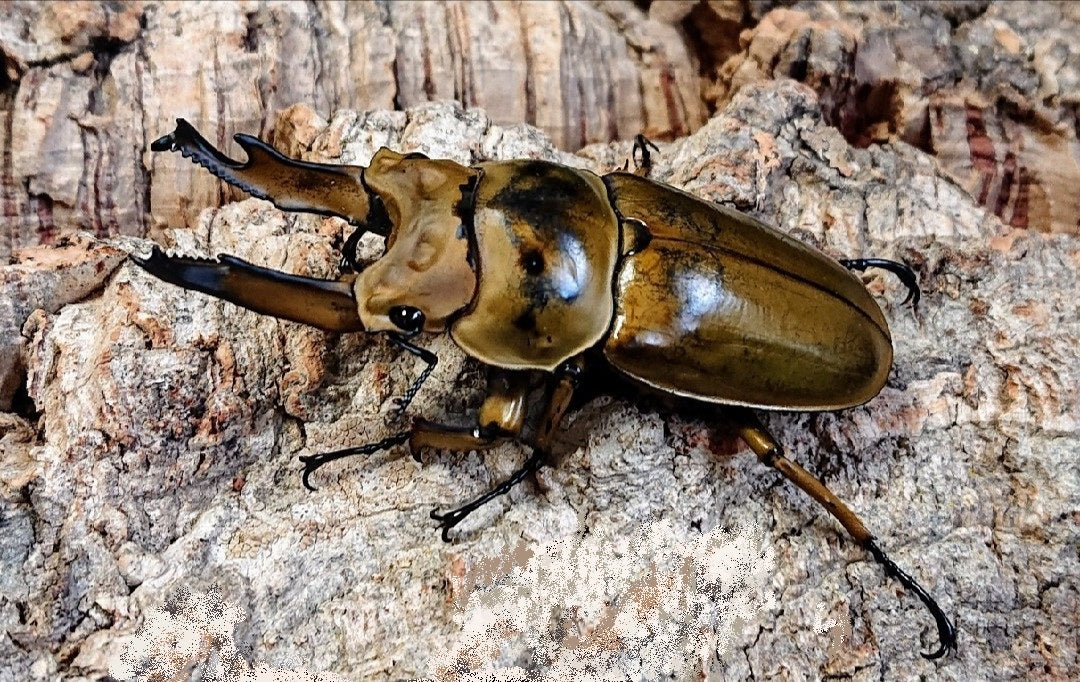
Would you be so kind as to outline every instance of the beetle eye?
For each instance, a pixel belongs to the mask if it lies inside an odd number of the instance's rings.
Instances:
[[[388,316],[391,322],[396,326],[406,332],[412,333],[419,332],[423,327],[425,320],[425,316],[423,312],[417,308],[410,306],[394,306],[389,309]]]

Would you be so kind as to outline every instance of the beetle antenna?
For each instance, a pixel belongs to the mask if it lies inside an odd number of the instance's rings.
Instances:
[[[869,258],[867,259],[843,259],[839,261],[844,267],[862,272],[871,267],[884,269],[895,274],[908,289],[908,294],[903,303],[911,302],[913,307],[917,306],[921,296],[917,276],[911,267],[904,263],[885,259]]]
[[[412,344],[405,337],[391,332],[389,339],[392,344],[422,359],[427,365],[420,375],[407,390],[403,396],[394,398],[395,407],[392,419],[396,421],[401,418],[417,393],[436,367],[438,360],[437,356],[432,352]]]
[[[370,455],[380,451],[385,450],[405,442],[409,439],[412,431],[406,431],[387,437],[375,442],[363,445],[315,455],[299,456],[300,461],[304,464],[304,471],[302,477],[303,485],[311,491],[316,491],[315,487],[310,484],[309,479],[310,475],[324,464],[353,455]]]

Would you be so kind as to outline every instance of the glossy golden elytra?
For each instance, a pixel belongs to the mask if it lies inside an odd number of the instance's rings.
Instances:
[[[357,270],[353,248],[366,231],[386,237],[385,253],[373,263],[333,281],[304,278],[262,268],[225,255],[214,261],[167,256],[158,249],[136,262],[158,278],[268,314],[338,332],[381,332],[395,345],[424,360],[427,367],[397,404],[402,414],[438,359],[412,342],[421,332],[448,333],[458,346],[489,368],[488,391],[474,426],[463,428],[414,419],[409,430],[372,443],[305,458],[304,485],[317,467],[342,457],[408,444],[414,454],[426,447],[472,451],[514,439],[532,448],[532,455],[513,476],[486,494],[448,513],[431,512],[445,538],[462,519],[542,466],[576,389],[598,367],[611,370],[638,387],[723,407],[757,457],[819,502],[882,567],[921,600],[935,618],[941,647],[927,657],[936,658],[955,647],[955,628],[928,593],[890,560],[859,518],[818,479],[790,459],[750,409],[833,410],[864,403],[881,391],[892,363],[891,335],[881,309],[850,270],[882,266],[900,276],[917,297],[914,273],[903,264],[877,259],[837,261],[745,215],[630,172],[603,175],[537,160],[498,161],[469,166],[381,149],[366,168],[292,161],[250,135],[235,138],[250,158],[239,164],[217,150],[181,119],[175,131],[152,143],[153,151],[179,151],[220,178],[282,208],[342,217],[357,228],[344,247],[344,263]],[[647,174],[649,144],[640,137],[637,144]],[[541,410],[527,409],[535,394],[543,396]]]

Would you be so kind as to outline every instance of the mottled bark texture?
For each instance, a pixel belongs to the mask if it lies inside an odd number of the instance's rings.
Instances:
[[[1080,197],[1074,190],[1080,183],[1080,49],[1075,38],[1080,27],[1080,4],[1065,2],[806,3],[768,12],[756,26],[742,35],[743,51],[719,64],[705,97],[718,106],[749,82],[780,77],[799,79],[819,93],[826,117],[851,143],[861,145],[900,138],[936,156],[945,172],[978,201],[1010,226],[1056,232],[1080,233]]]
[[[1011,230],[976,204],[921,152],[901,142],[854,149],[823,119],[814,93],[789,81],[749,86],[698,133],[661,148],[654,176],[751,211],[838,256],[869,255],[907,259],[920,273],[925,296],[918,310],[900,304],[903,287],[885,275],[867,278],[892,324],[897,362],[887,387],[868,405],[838,414],[769,416],[785,446],[861,513],[894,556],[935,593],[960,627],[960,652],[935,664],[918,657],[933,639],[924,610],[883,575],[819,508],[765,470],[710,422],[600,398],[574,415],[557,441],[558,465],[468,520],[452,545],[440,543],[427,512],[463,501],[508,475],[524,454],[514,445],[472,454],[429,453],[419,465],[399,451],[327,467],[315,475],[316,494],[301,488],[296,455],[376,440],[398,429],[386,417],[420,366],[376,337],[326,335],[163,284],[129,264],[108,260],[101,292],[53,312],[37,311],[24,326],[33,414],[7,416],[3,468],[3,655],[14,679],[174,676],[191,665],[232,678],[253,669],[323,670],[347,677],[523,678],[625,673],[632,677],[723,675],[728,678],[924,675],[959,679],[1075,675],[1078,559],[1077,280],[1080,246],[1075,237]],[[559,151],[530,127],[497,127],[482,113],[435,104],[404,113],[340,114],[316,127],[310,157],[364,163],[380,144],[463,160],[533,156],[603,170],[624,161],[629,146],[591,147],[578,158]],[[202,255],[229,252],[261,264],[316,276],[333,275],[343,226],[332,219],[285,216],[258,200],[205,211],[196,225],[163,233],[167,247]],[[480,371],[444,338],[423,339],[442,359],[411,411],[419,416],[462,420],[481,395]],[[68,260],[86,262],[147,244],[132,239],[73,243]]]
[[[648,15],[631,3],[516,7],[493,4],[14,4],[0,21],[4,60],[0,312],[0,679],[232,679],[275,671],[283,679],[356,679],[814,678],[1077,679],[1080,593],[1080,241],[1076,234],[1076,16],[1071,4],[961,3],[799,4],[775,10],[766,3],[652,3]],[[299,274],[334,277],[345,226],[337,220],[284,214],[234,193],[174,154],[149,154],[146,145],[184,115],[233,156],[232,132],[260,132],[292,156],[364,164],[381,145],[469,162],[535,156],[602,172],[625,163],[629,143],[594,145],[570,155],[565,130],[518,125],[521,102],[505,94],[522,70],[482,77],[461,48],[523,50],[512,30],[528,33],[535,123],[590,121],[595,91],[564,85],[605,54],[608,78],[625,67],[642,125],[697,130],[660,147],[652,177],[751,213],[839,257],[878,256],[911,262],[924,286],[920,307],[902,306],[903,288],[887,274],[866,276],[892,327],[896,363],[885,390],[866,406],[834,414],[775,414],[766,420],[787,449],[861,514],[892,556],[935,595],[960,628],[960,651],[934,664],[917,656],[935,642],[926,612],[859,551],[821,509],[758,464],[716,421],[602,397],[568,418],[555,446],[558,463],[468,520],[451,546],[439,542],[428,511],[461,503],[506,477],[526,456],[516,445],[469,454],[427,453],[420,465],[397,451],[329,466],[315,474],[316,494],[301,488],[296,456],[376,440],[402,428],[387,422],[394,402],[421,370],[420,362],[372,336],[330,335],[257,315],[150,278],[123,257],[150,248],[145,234],[176,251],[207,256],[223,252]],[[483,394],[482,369],[443,338],[421,338],[441,359],[409,413],[464,422]],[[662,65],[681,49],[705,68],[703,95],[717,113],[702,127],[655,105],[686,86]],[[401,64],[424,53],[434,76],[411,88],[443,88],[490,111],[405,99]],[[381,244],[367,237],[364,257],[377,257]],[[561,84],[541,95],[541,73]],[[646,37],[661,23],[673,38]]]
[[[531,123],[543,129],[564,150],[641,133],[660,139],[684,136],[748,82],[783,77],[798,79],[818,91],[827,118],[856,146],[899,137],[938,157],[951,177],[1010,226],[1077,233],[1078,127],[1077,9],[1073,3],[957,2],[834,3],[804,2],[774,9],[772,2],[710,1],[635,3],[617,0],[517,3],[448,0],[428,2],[12,3],[0,19],[0,45],[5,67],[0,80],[0,184],[4,221],[0,234],[0,261],[11,261],[13,248],[53,242],[66,233],[84,229],[99,236],[152,234],[154,228],[191,224],[202,207],[237,197],[189,167],[158,163],[144,152],[149,141],[169,130],[175,117],[185,116],[220,144],[236,131],[269,134],[280,109],[303,102],[325,118],[337,109],[398,109],[429,100],[449,99],[486,110],[498,124]]]
[[[9,262],[13,248],[53,242],[60,233],[82,229],[99,235],[145,235],[153,227],[190,225],[203,207],[228,199],[213,177],[145,155],[149,141],[171,130],[175,118],[184,116],[218,144],[239,131],[267,135],[279,110],[303,102],[327,118],[334,109],[399,109],[430,100],[454,100],[470,107],[483,107],[498,124],[532,123],[549,133],[562,148],[575,149],[586,143],[629,138],[641,132],[663,139],[683,135],[702,124],[706,116],[694,56],[674,26],[650,19],[630,2],[603,5],[555,2],[506,3],[486,0],[417,2],[63,2],[8,3],[0,20],[0,47],[6,66],[0,98],[0,142],[4,225],[0,233],[0,262]]]

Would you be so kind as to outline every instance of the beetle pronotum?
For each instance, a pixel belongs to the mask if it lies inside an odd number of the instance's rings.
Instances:
[[[414,419],[410,429],[370,444],[304,458],[303,484],[319,466],[346,456],[371,453],[407,443],[415,456],[423,447],[471,451],[514,439],[531,447],[532,455],[510,478],[484,495],[448,513],[431,512],[444,537],[473,510],[512,488],[544,464],[553,436],[590,367],[603,367],[640,388],[724,408],[756,456],[819,502],[880,565],[921,600],[935,619],[941,646],[925,657],[936,659],[955,647],[956,630],[932,597],[884,553],[862,521],[818,479],[789,459],[751,409],[817,411],[842,409],[864,403],[881,391],[892,363],[891,337],[882,310],[850,270],[884,266],[902,278],[913,298],[919,294],[914,274],[903,264],[877,259],[838,261],[748,216],[648,179],[648,143],[639,137],[642,173],[616,172],[604,176],[538,160],[487,162],[473,167],[380,148],[367,167],[308,163],[289,159],[251,135],[234,137],[249,157],[243,164],[229,159],[180,118],[174,132],[153,142],[153,151],[179,151],[220,178],[285,210],[339,216],[357,227],[345,244],[343,264],[353,271],[336,280],[311,279],[262,268],[227,255],[213,261],[167,256],[159,249],[134,261],[158,278],[267,314],[337,332],[382,332],[399,347],[423,359],[428,366],[397,403],[401,415],[438,360],[434,354],[411,343],[420,332],[448,333],[459,347],[488,367],[488,391],[473,427],[463,428]],[[354,247],[366,231],[386,238],[385,254],[359,269]],[[528,424],[527,397],[539,389],[546,398],[537,420]]]

